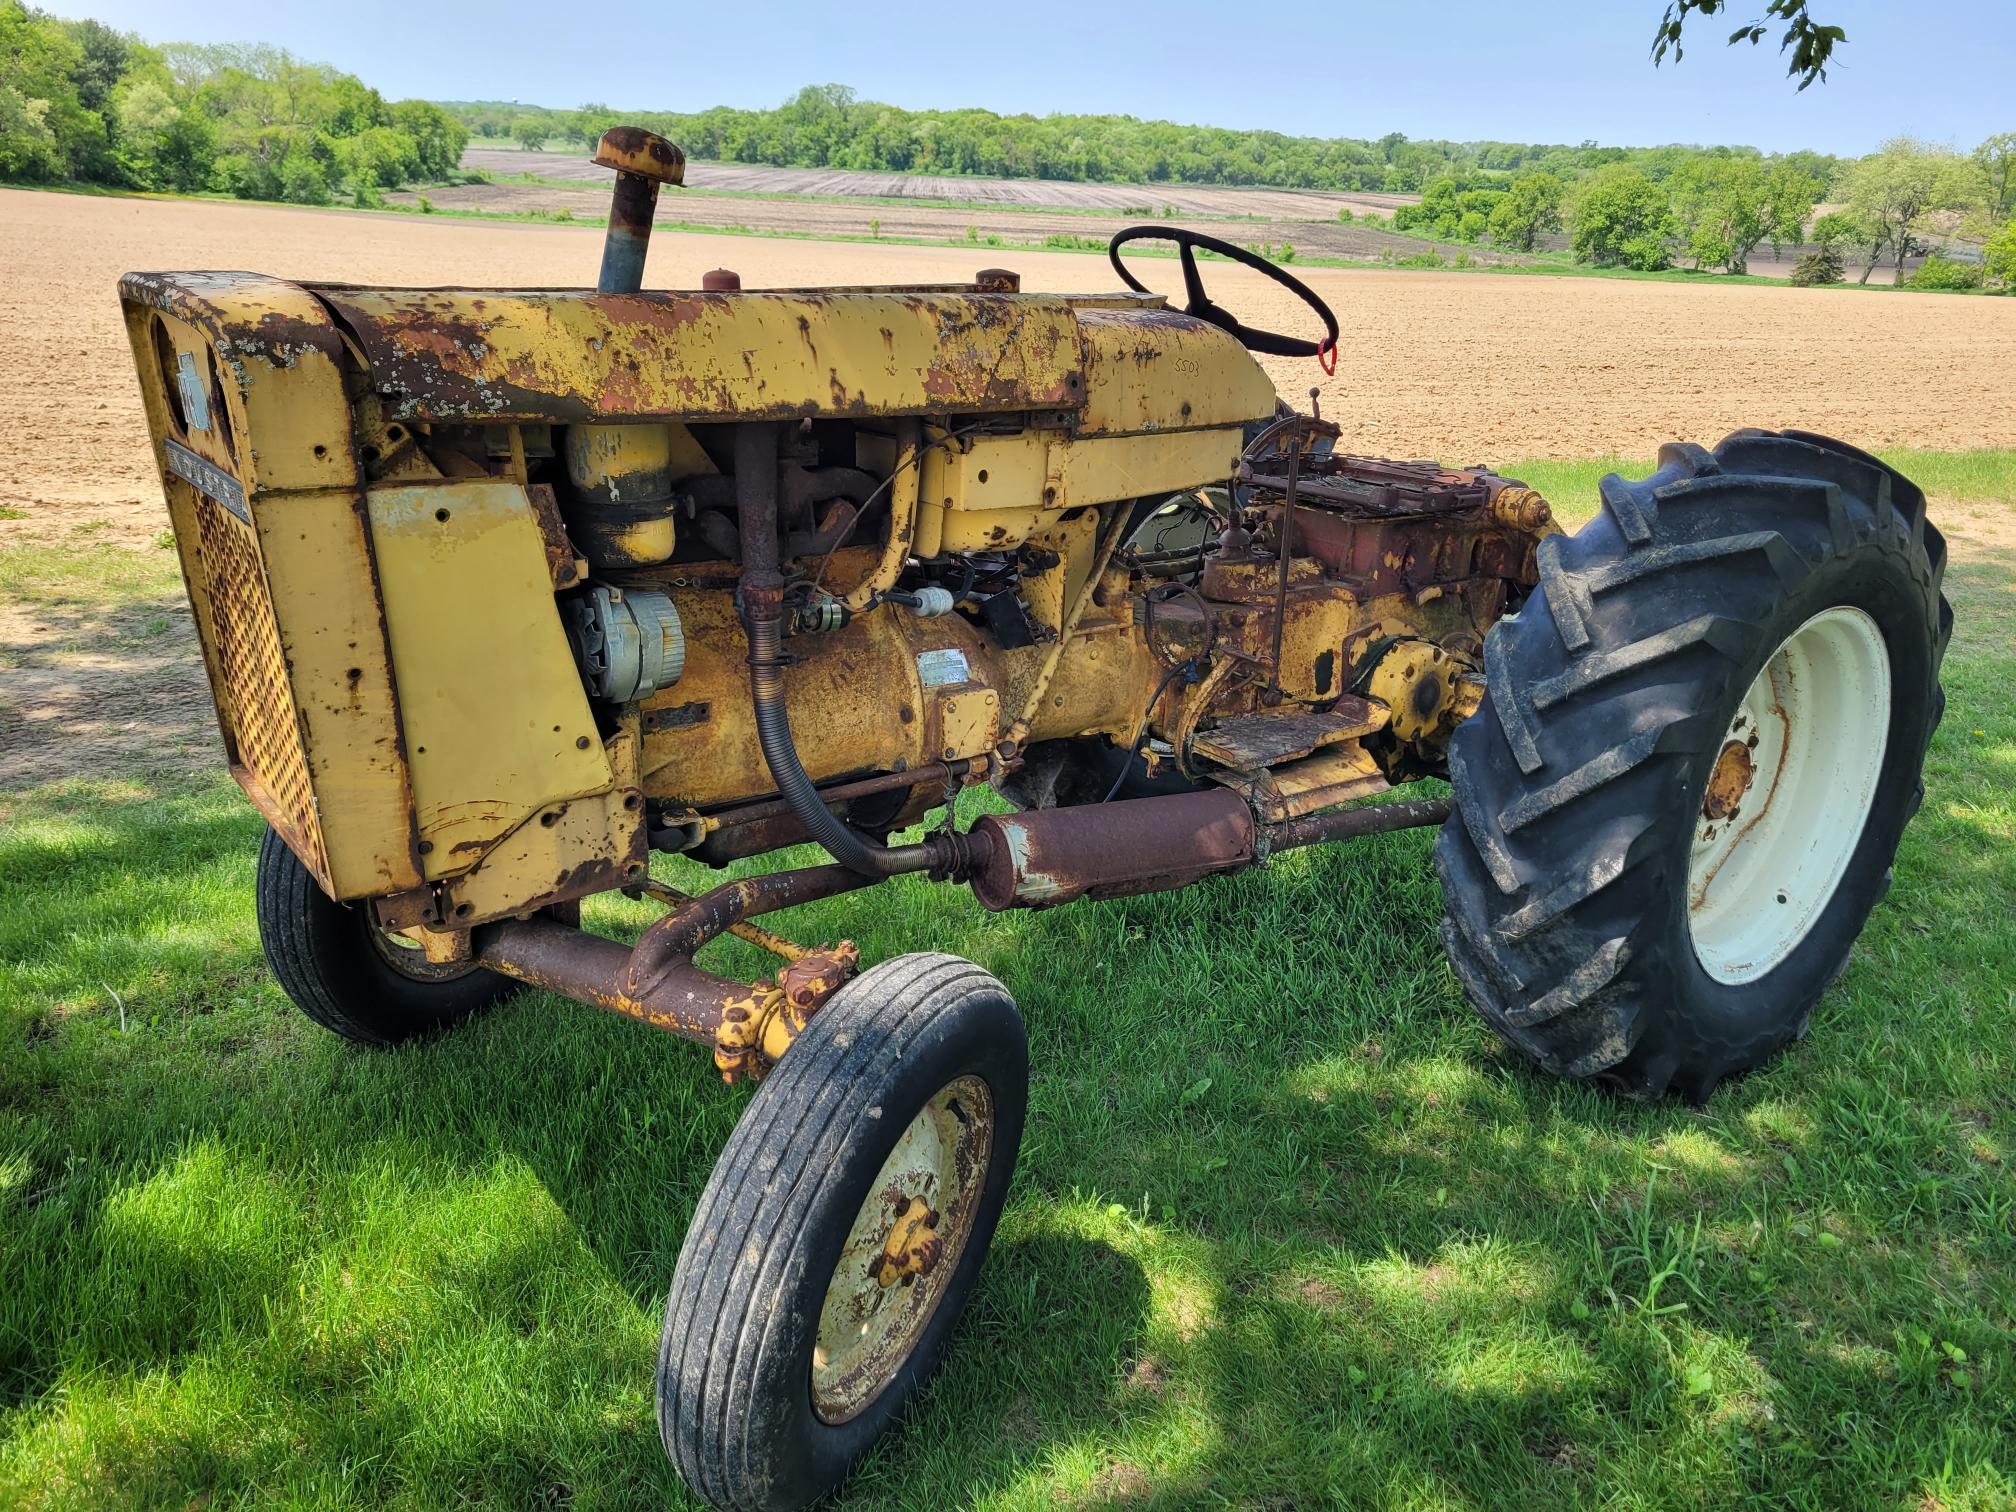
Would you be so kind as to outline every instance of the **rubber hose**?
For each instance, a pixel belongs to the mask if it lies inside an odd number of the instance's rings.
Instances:
[[[821,800],[798,755],[789,722],[782,679],[782,581],[779,565],[777,455],[778,426],[753,422],[737,429],[735,459],[745,591],[743,618],[748,639],[753,709],[759,744],[781,798],[816,841],[840,864],[860,874],[880,877],[928,869],[934,853],[925,845],[888,848],[839,819]]]

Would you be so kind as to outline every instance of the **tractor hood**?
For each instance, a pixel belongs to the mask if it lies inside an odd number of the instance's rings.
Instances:
[[[527,421],[570,423],[648,418],[693,422],[814,417],[841,418],[1056,411],[1082,433],[1170,430],[1237,424],[1273,414],[1272,383],[1235,339],[1211,325],[1167,309],[1159,296],[1071,296],[978,291],[968,286],[800,291],[595,293],[587,291],[384,290],[307,284],[354,339],[390,417],[416,422]]]

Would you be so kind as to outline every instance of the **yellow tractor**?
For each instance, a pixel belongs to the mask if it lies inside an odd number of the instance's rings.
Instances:
[[[1185,230],[1139,227],[1114,239],[1118,293],[1029,294],[1003,269],[958,284],[752,291],[718,270],[692,292],[641,287],[654,206],[684,160],[660,137],[619,128],[596,156],[617,178],[596,290],[373,289],[223,272],[129,274],[120,284],[132,347],[231,771],[270,826],[258,863],[258,928],[274,977],[310,1018],[358,1042],[384,1046],[445,1027],[529,984],[706,1044],[724,1080],[761,1080],[692,1218],[669,1292],[656,1392],[664,1446],[694,1492],[719,1508],[797,1507],[835,1484],[935,1366],[988,1248],[1018,1151],[1028,1084],[1023,1020],[1003,985],[971,962],[926,952],[862,967],[850,943],[794,944],[754,921],[793,905],[921,872],[999,911],[1172,889],[1313,843],[1436,823],[1449,958],[1472,1002],[1504,1037],[1551,1073],[1699,1099],[1797,1036],[1885,888],[1941,706],[1943,545],[1913,484],[1854,447],[1800,432],[1738,431],[1714,449],[1669,445],[1649,478],[1603,480],[1601,513],[1570,537],[1536,491],[1486,470],[1350,456],[1334,422],[1285,407],[1251,352],[1334,361],[1341,332],[1316,293],[1250,251]],[[1249,329],[1206,295],[1205,274],[1229,259],[1298,294],[1323,332],[1312,340]],[[811,841],[831,858],[685,895],[649,874],[654,851],[720,866]],[[631,948],[579,929],[579,900],[618,888],[667,906]],[[779,956],[773,978],[725,980],[694,957],[729,932]],[[1174,243],[1184,307],[1142,289],[1121,246]],[[981,783],[1006,798],[961,830],[952,798]],[[1423,777],[1448,781],[1454,795],[1357,803]]]

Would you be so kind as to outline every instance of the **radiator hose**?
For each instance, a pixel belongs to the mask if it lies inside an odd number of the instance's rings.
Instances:
[[[734,465],[742,553],[741,612],[748,643],[753,711],[760,747],[779,794],[813,838],[840,864],[862,875],[881,877],[926,870],[934,864],[935,850],[929,843],[890,848],[851,826],[826,807],[804,767],[793,740],[783,688],[783,579],[779,564],[778,495],[780,425],[768,421],[742,424],[736,431]]]

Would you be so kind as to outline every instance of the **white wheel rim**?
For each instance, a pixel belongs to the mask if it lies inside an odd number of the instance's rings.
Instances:
[[[1776,967],[1805,939],[1827,908],[1861,839],[1883,764],[1891,709],[1890,664],[1881,631],[1868,613],[1839,605],[1812,617],[1786,638],[1751,684],[1724,738],[1694,832],[1689,871],[1689,923],[1696,959],[1713,978],[1729,984],[1753,981]]]
[[[813,1354],[812,1394],[815,1413],[828,1424],[848,1421],[876,1400],[911,1354],[955,1274],[984,1194],[992,1144],[994,1109],[990,1090],[982,1079],[967,1074],[942,1087],[909,1124],[882,1165],[852,1225],[823,1302]]]

